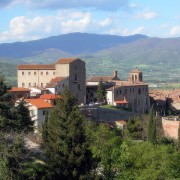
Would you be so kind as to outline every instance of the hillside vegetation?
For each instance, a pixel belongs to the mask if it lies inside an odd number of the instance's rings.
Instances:
[[[71,33],[67,34],[34,41],[0,44],[0,53],[1,71],[4,71],[11,80],[16,74],[16,65],[21,63],[53,63],[60,58],[67,57],[79,57],[86,62],[87,73],[87,77],[95,75],[111,75],[115,69],[118,70],[119,76],[122,79],[126,79],[130,70],[136,67],[144,72],[144,80],[147,82],[174,82],[178,83],[178,78],[180,74],[180,38],[151,38],[143,35],[125,36],[127,37],[108,35],[102,35],[82,33]],[[11,68],[10,72],[8,68]]]

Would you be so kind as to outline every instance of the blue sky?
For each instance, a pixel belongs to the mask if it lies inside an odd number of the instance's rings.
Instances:
[[[161,37],[165,38],[172,37],[180,37],[180,0],[138,0],[1,0],[0,5],[0,43],[32,40],[63,34],[74,32],[83,32],[101,34],[109,34],[125,36],[136,34],[144,34],[151,37]]]

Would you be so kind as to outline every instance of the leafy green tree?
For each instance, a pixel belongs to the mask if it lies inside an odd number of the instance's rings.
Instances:
[[[158,145],[154,146],[153,144],[146,141],[147,142],[136,142],[131,141],[127,142],[123,142],[127,145],[126,150],[122,151],[121,157],[126,157],[120,162],[124,164],[121,175],[120,173],[119,175],[119,179],[130,179],[134,180],[139,179],[150,179],[154,180],[159,179],[173,179],[178,177],[179,175],[179,166],[178,164],[180,160],[180,156],[175,152],[175,148],[171,146],[163,145]]]
[[[153,107],[152,107],[150,112],[149,115],[148,130],[148,141],[154,144],[158,143],[157,142],[156,133],[156,119],[154,118],[154,114]]]
[[[51,179],[81,179],[87,176],[91,176],[89,174],[92,168],[92,155],[90,151],[85,131],[84,123],[85,119],[79,111],[76,105],[76,99],[71,95],[67,89],[65,89],[62,94],[62,98],[57,104],[47,120],[44,122],[42,132],[43,147],[47,158],[47,162],[48,167],[47,176]]]
[[[136,117],[133,119],[129,119],[126,125],[125,135],[126,135],[131,138],[137,140],[141,140],[142,138],[143,128],[142,126],[140,117],[136,116],[138,117]]]
[[[91,136],[92,140],[91,149],[93,153],[93,157],[97,159],[98,164],[97,171],[97,175],[100,174],[102,175],[103,179],[108,179],[106,180],[114,179],[117,175],[119,173],[119,169],[121,150],[120,146],[122,141],[121,142],[121,138],[118,136],[117,136],[115,131],[111,130],[105,124],[101,124],[95,129],[97,130],[92,129],[93,132],[92,132]]]
[[[180,153],[180,121],[179,124],[178,133],[178,137],[177,148]]]
[[[99,102],[104,102],[105,98],[105,92],[102,81],[103,80],[99,81],[98,86],[97,92],[96,93],[96,97]]]

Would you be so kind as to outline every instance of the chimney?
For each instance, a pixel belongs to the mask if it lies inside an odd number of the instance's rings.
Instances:
[[[118,71],[116,69],[114,72],[114,77],[117,78]]]

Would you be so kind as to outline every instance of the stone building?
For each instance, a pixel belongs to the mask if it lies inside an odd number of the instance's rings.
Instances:
[[[100,79],[99,77],[94,77],[88,80],[87,85],[87,92],[86,97],[87,95],[87,100],[95,98],[97,87],[98,82],[101,78],[102,82],[104,82],[104,86],[106,91],[106,96],[107,104],[128,108],[133,112],[138,113],[148,113],[150,108],[149,99],[149,95],[148,84],[143,83],[142,80],[142,72],[137,69],[133,70],[129,73],[128,81],[124,81],[120,80],[117,76],[117,71],[115,71],[114,76],[110,77],[103,77],[103,75]],[[90,92],[91,94],[87,93]],[[94,87],[94,92],[93,90]]]
[[[86,87],[86,71],[85,62],[78,58],[64,58],[59,60],[54,64],[28,64],[18,65],[18,87],[30,88],[33,87],[39,87],[46,88],[47,86],[50,88],[53,86],[49,86],[54,82],[53,79],[56,79],[55,93],[57,93],[63,89],[62,87],[67,86],[72,94],[76,97],[77,97],[79,103],[85,103]],[[65,83],[60,83],[61,81],[65,81]]]

